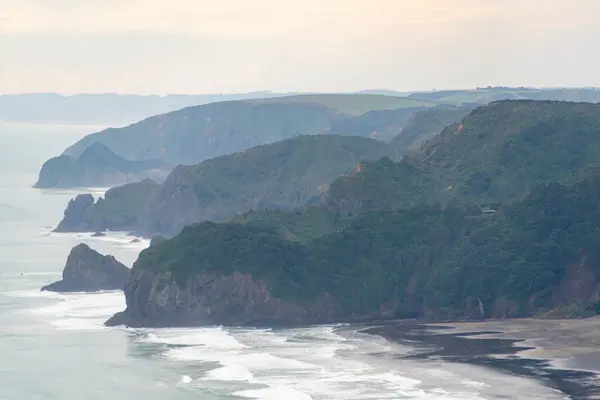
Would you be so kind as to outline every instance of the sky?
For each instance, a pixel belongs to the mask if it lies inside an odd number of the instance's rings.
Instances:
[[[207,0],[0,0],[0,93],[50,92],[71,93],[227,93],[269,90],[280,92],[314,91],[323,92],[355,91],[364,89],[425,90],[499,85],[514,86],[600,86],[600,46],[600,0]]]

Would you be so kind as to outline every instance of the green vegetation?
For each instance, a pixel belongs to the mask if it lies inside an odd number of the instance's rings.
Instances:
[[[432,172],[442,188],[451,187],[452,193],[460,197],[482,201],[500,201],[520,198],[540,182],[561,180],[588,164],[600,162],[600,105],[587,103],[540,102],[530,101],[503,101],[476,109],[459,126],[451,127],[428,143],[416,160],[419,165]]]
[[[390,142],[391,146],[398,151],[405,153],[411,150],[415,150],[440,132],[449,125],[459,122],[469,114],[473,109],[473,107],[437,107],[414,113],[405,125],[401,132],[394,137]]]
[[[376,160],[383,156],[392,156],[392,151],[383,143],[372,139],[348,136],[326,135],[303,136],[253,148],[245,151],[211,159],[196,165],[178,167],[165,182],[160,196],[156,197],[150,219],[150,231],[171,234],[177,233],[186,225],[204,220],[223,221],[238,213],[254,209],[291,209],[300,207],[326,192],[331,182],[354,167],[363,160]]]
[[[327,197],[330,204],[349,206],[358,210],[406,208],[419,203],[447,202],[453,200],[483,204],[520,199],[534,187],[543,182],[560,181],[586,166],[600,163],[600,104],[535,101],[502,101],[476,109],[459,123],[451,125],[421,148],[396,165],[386,160],[362,164],[360,173],[341,178],[332,184]]]
[[[142,253],[137,266],[157,271],[170,271],[181,281],[203,270],[224,275],[239,271],[267,281],[275,296],[302,304],[311,301],[322,292],[331,295],[339,306],[339,319],[391,307],[399,317],[427,316],[439,318],[532,316],[536,314],[578,316],[596,312],[600,236],[600,105],[556,102],[504,101],[479,108],[403,161],[396,163],[385,157],[377,161],[369,161],[333,182],[321,201],[295,211],[254,211],[235,217],[231,223],[193,225],[174,238]]]
[[[322,106],[350,116],[358,116],[371,111],[418,107],[435,105],[434,103],[426,100],[416,99],[375,94],[307,94],[265,99],[255,99],[246,101],[255,104],[312,104]]]
[[[304,134],[317,134],[327,129],[332,122],[342,118],[338,111],[317,104],[275,103],[261,104],[243,101],[235,101],[202,105],[152,117],[127,127],[107,130],[87,136],[65,151],[65,155],[78,156],[88,145],[96,141],[104,144],[122,157],[133,160],[156,158],[175,164],[194,164],[211,158],[244,150],[255,146],[274,142]]]
[[[332,134],[349,135],[375,138],[381,141],[388,142],[397,135],[406,125],[414,114],[426,109],[425,107],[411,107],[389,110],[381,110],[371,111],[356,117],[341,120],[333,123],[328,133]],[[406,153],[407,147],[399,147],[395,149],[402,154]]]
[[[539,186],[522,201],[501,207],[495,214],[485,215],[475,206],[419,206],[406,210],[364,213],[337,231],[303,244],[288,240],[266,225],[204,223],[185,228],[179,236],[142,252],[136,266],[158,271],[170,271],[181,281],[201,271],[227,275],[238,271],[267,281],[275,296],[300,303],[312,300],[320,293],[327,293],[338,301],[344,315],[373,313],[384,304],[396,304],[398,316],[428,315],[437,317],[502,316],[526,316],[574,301],[587,302],[589,309],[594,307],[595,282],[588,282],[591,289],[580,288],[562,293],[560,288],[570,266],[582,264],[596,274],[600,273],[597,261],[600,244],[600,175],[569,186],[556,183]]]
[[[322,206],[309,206],[290,211],[275,209],[270,209],[257,211],[253,210],[240,214],[236,215],[229,221],[255,227],[267,227],[274,230],[286,240],[307,243],[318,237],[332,232],[344,226],[349,219],[347,215],[343,216],[338,212]]]
[[[505,100],[546,100],[561,101],[584,102],[600,102],[600,91],[593,88],[574,88],[568,89],[564,88],[551,89],[496,87],[488,87],[469,90],[446,90],[434,92],[423,92],[410,94],[408,98],[419,100],[430,101],[446,104],[487,104],[494,101]]]
[[[110,189],[105,194],[104,198],[100,198],[94,203],[92,196],[79,196],[73,201],[69,203],[64,218],[56,228],[57,232],[71,232],[75,231],[92,232],[104,231],[108,229],[115,231],[132,231],[139,230],[146,222],[149,217],[150,205],[161,186],[150,180],[145,180],[140,182],[128,184]]]

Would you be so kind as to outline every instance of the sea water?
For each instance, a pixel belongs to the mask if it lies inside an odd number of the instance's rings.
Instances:
[[[277,400],[356,399],[555,399],[563,396],[533,380],[516,377],[473,366],[432,361],[405,360],[401,356],[416,351],[410,347],[388,342],[381,338],[363,334],[350,325],[315,326],[292,329],[244,329],[219,326],[183,329],[134,329],[104,327],[103,321],[126,306],[122,292],[58,294],[39,291],[40,287],[58,279],[71,247],[82,242],[131,266],[141,250],[148,246],[148,241],[134,242],[125,233],[114,233],[95,239],[90,233],[58,234],[52,232],[70,198],[81,191],[100,196],[106,188],[70,190],[38,190],[31,188],[41,164],[93,129],[89,127],[30,126],[0,123],[0,399],[22,400],[55,399],[67,400],[94,399],[273,399]]]

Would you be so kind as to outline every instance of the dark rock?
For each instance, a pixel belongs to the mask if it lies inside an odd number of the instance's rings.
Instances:
[[[98,231],[91,235],[93,237],[102,237],[106,236],[106,234],[102,232],[100,232]]]
[[[131,239],[130,243],[140,243],[141,241],[140,239],[136,238],[132,240]]]
[[[182,285],[175,281],[169,272],[157,274],[142,268],[134,268],[124,289],[127,306],[125,311],[116,314],[104,323],[108,326],[158,327],[197,326],[220,324],[237,326],[248,325],[254,326],[271,325],[293,325],[317,323],[327,323],[335,321],[335,301],[325,294],[321,295],[309,303],[301,305],[273,297],[267,285],[264,281],[254,279],[250,276],[236,272],[228,276],[205,273],[200,273]]]
[[[66,228],[81,225],[81,222],[86,220],[91,208],[94,204],[94,197],[90,194],[78,194],[75,198],[70,200],[64,214],[64,218],[54,231],[57,232],[62,232],[73,231]]]
[[[80,244],[72,249],[68,257],[62,276],[62,280],[43,287],[41,291],[66,292],[92,292],[104,290],[112,290],[123,289],[128,278],[130,271],[126,266],[120,263],[112,256],[104,256],[84,244]]]
[[[64,213],[64,217],[56,228],[56,232],[92,232],[109,230],[114,231],[139,231],[141,226],[149,217],[149,209],[150,203],[160,187],[156,182],[148,179],[142,181],[112,188],[107,191],[103,197],[99,197],[95,204],[88,196],[84,201],[79,197],[91,195],[79,195],[69,204]]]

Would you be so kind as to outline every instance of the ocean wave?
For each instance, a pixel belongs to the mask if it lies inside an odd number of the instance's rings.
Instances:
[[[212,348],[225,349],[236,349],[245,348],[246,346],[239,342],[220,326],[215,328],[165,329],[154,331],[150,331],[143,333],[137,340],[142,342],[185,346],[204,346]]]
[[[104,323],[108,317],[125,308],[125,300],[122,292],[118,291],[106,291],[108,292],[61,294],[53,300],[59,300],[51,304],[27,310],[28,312],[39,316],[44,320],[59,329],[66,330],[91,330],[106,329]],[[51,293],[49,292],[39,292],[42,293]]]
[[[276,386],[274,387],[270,387],[259,389],[238,391],[232,394],[239,397],[266,400],[311,400],[314,398],[309,395],[295,389],[283,386]]]

